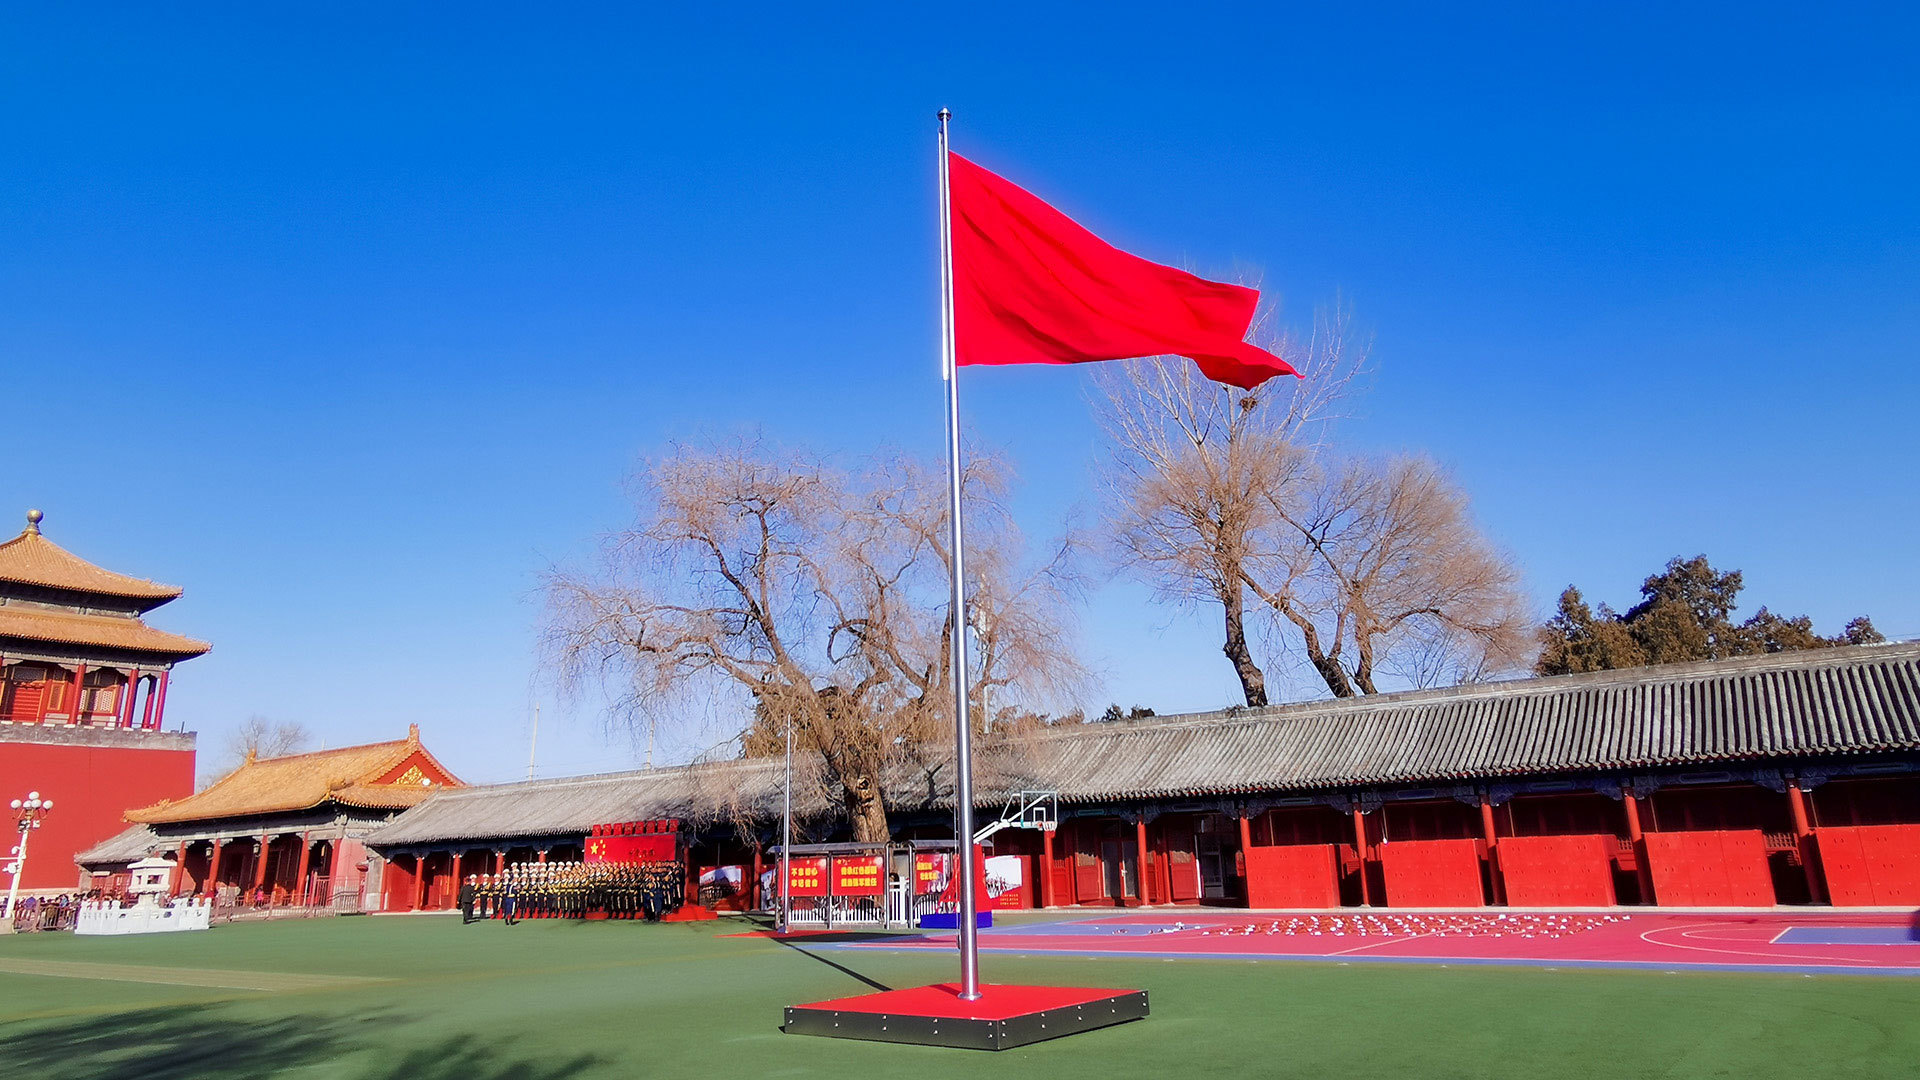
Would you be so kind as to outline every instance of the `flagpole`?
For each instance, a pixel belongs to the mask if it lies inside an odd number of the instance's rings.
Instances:
[[[785,767],[783,791],[783,809],[781,853],[779,867],[780,881],[777,929],[784,933],[790,929],[789,923],[791,906],[790,883],[790,850],[792,843],[792,789],[793,733],[791,707],[783,710],[787,716],[785,728]]]
[[[977,910],[971,766],[971,734],[968,706],[967,623],[965,616],[962,510],[962,482],[957,387],[953,252],[948,142],[949,109],[938,112],[940,243],[942,267],[942,370],[946,386],[949,486],[951,608],[951,664],[955,702],[955,789],[956,874],[959,878],[958,940],[961,962],[961,999],[979,999]]]

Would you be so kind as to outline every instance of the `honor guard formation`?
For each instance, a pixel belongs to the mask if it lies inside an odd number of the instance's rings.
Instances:
[[[642,919],[651,922],[679,909],[685,900],[685,869],[677,862],[651,861],[647,862],[526,863],[506,868],[500,875],[469,876],[459,889],[457,901],[464,922],[497,918],[510,926],[523,918],[584,918]]]

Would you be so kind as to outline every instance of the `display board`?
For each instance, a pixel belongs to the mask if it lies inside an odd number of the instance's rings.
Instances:
[[[1245,857],[1249,908],[1334,908],[1340,905],[1337,846],[1330,844],[1308,844],[1304,845],[1254,846],[1245,850]]]
[[[828,895],[829,875],[829,859],[825,857],[802,857],[790,860],[788,890],[790,895],[796,897],[823,897]]]
[[[1574,834],[1550,836],[1505,837],[1497,841],[1497,858],[1509,907],[1555,907],[1610,906],[1615,903],[1611,855],[1620,840],[1611,834]]]
[[[1885,905],[1920,906],[1920,825],[1878,825],[1825,828],[1815,830],[1817,851],[1834,906]]]
[[[843,897],[877,897],[885,892],[886,880],[883,857],[879,855],[839,856],[831,858],[832,878],[832,895]]]
[[[1382,868],[1387,903],[1397,907],[1477,907],[1485,904],[1478,842],[1468,839],[1447,840],[1397,840],[1380,844],[1375,850]]]
[[[1649,832],[1643,839],[1657,902],[1662,906],[1716,906],[1769,907],[1777,903],[1761,830],[1727,830],[1723,831]]]

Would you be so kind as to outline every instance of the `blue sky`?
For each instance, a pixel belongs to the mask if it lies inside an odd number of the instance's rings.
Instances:
[[[1338,293],[1375,337],[1379,374],[1341,438],[1357,450],[1425,450],[1455,470],[1490,533],[1515,553],[1542,613],[1567,582],[1620,604],[1667,557],[1700,552],[1747,573],[1749,600],[1812,616],[1824,631],[1867,612],[1890,634],[1920,635],[1910,417],[1920,399],[1920,93],[1913,14],[1784,6],[1594,8],[1578,13],[1126,6],[842,10],[736,5],[713,15],[475,4],[429,10],[129,7],[112,17],[16,9],[0,48],[6,131],[0,162],[0,360],[12,416],[0,434],[0,513],[44,507],[49,535],[87,558],[188,589],[152,621],[217,646],[180,670],[169,708],[213,746],[249,713],[301,721],[334,745],[397,736],[414,719],[456,773],[480,781],[523,774],[530,706],[543,700],[542,772],[588,772],[633,762],[632,741],[603,735],[593,702],[563,708],[538,684],[536,576],[624,519],[620,477],[668,439],[751,429],[832,449],[939,452],[932,112],[955,109],[957,149],[1035,189],[1122,247],[1221,276],[1252,266],[1297,320]],[[1029,368],[967,372],[965,423],[1019,465],[1021,522],[1040,537],[1087,513],[1096,450],[1084,371]],[[1111,700],[1172,711],[1234,700],[1208,617],[1151,605],[1139,588],[1114,582],[1088,598],[1082,639]]]

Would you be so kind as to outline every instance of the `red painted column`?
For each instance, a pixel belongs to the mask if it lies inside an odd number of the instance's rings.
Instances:
[[[176,898],[182,894],[186,878],[186,872],[185,867],[187,851],[187,843],[184,839],[178,846],[175,879],[171,895]]]
[[[760,884],[763,867],[762,851],[760,845],[756,842],[752,848],[751,880],[748,886],[747,895],[749,910],[757,910],[763,899],[760,894],[761,888]]]
[[[1493,895],[1493,902],[1497,904],[1506,904],[1504,881],[1498,857],[1497,836],[1494,812],[1488,797],[1482,796],[1480,800],[1480,808],[1487,854],[1489,874]]]
[[[1041,865],[1038,869],[1039,877],[1037,895],[1041,908],[1050,908],[1054,906],[1054,853],[1053,846],[1054,830],[1041,829],[1042,851]]]
[[[415,894],[412,910],[425,910],[428,887],[428,875],[427,870],[428,856],[423,854],[416,857],[416,873]]]
[[[1136,865],[1137,880],[1136,887],[1138,897],[1142,904],[1151,903],[1148,879],[1148,870],[1150,862],[1146,824],[1143,817],[1136,821],[1137,852]]]
[[[128,728],[132,726],[134,698],[136,696],[140,675],[139,669],[135,668],[131,672],[125,686],[119,708],[116,713],[116,728]]]
[[[154,727],[153,718],[158,681],[157,677],[153,686],[149,688],[143,705],[143,712],[141,725],[142,729],[150,730]]]
[[[1363,812],[1357,807],[1352,810],[1352,817],[1355,835],[1355,844],[1359,865],[1362,906],[1372,906],[1372,900],[1368,878],[1368,850]]]
[[[156,691],[157,701],[155,706],[152,726],[153,730],[159,730],[164,722],[164,714],[170,677],[170,670],[162,670]]]
[[[218,873],[222,844],[218,839],[209,840],[210,846],[210,858],[208,874],[208,879],[203,890],[210,896],[216,891],[219,884],[219,877]]]
[[[504,859],[505,851],[497,849],[494,853],[493,874],[496,877],[504,872]]]
[[[78,724],[82,722],[82,699],[84,691],[84,680],[87,667],[85,663],[81,662],[76,665],[76,670],[72,684],[73,690],[73,696],[68,709],[68,724]]]
[[[269,852],[270,836],[265,834],[260,837],[258,855],[254,872],[254,881],[253,888],[258,891],[264,883],[267,869]]]
[[[1251,851],[1252,845],[1251,818],[1244,813],[1236,816],[1241,846],[1239,869],[1243,888],[1243,900],[1251,907]]]
[[[1818,855],[1808,815],[1804,793],[1797,781],[1788,781],[1787,791],[1797,843],[1812,903],[1830,903],[1830,897],[1821,869],[1817,864]]]
[[[1637,796],[1632,791],[1623,791],[1622,801],[1625,812],[1629,840],[1634,850],[1637,879],[1643,904],[1656,904],[1650,867],[1640,819]]]
[[[296,894],[300,906],[307,906],[310,900],[308,894],[307,877],[310,866],[311,845],[310,840],[310,832],[303,832],[301,836],[302,847],[295,884]]]

